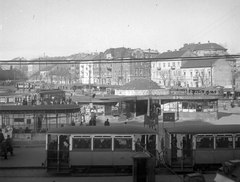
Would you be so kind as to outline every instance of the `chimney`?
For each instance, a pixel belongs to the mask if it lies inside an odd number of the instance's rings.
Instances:
[[[207,42],[210,43],[210,41]]]
[[[201,44],[201,42],[198,42],[198,44]]]

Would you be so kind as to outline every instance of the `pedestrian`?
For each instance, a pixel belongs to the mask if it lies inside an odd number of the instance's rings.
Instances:
[[[97,126],[96,125],[97,119],[96,121],[97,116],[94,116],[93,119],[93,126]]]
[[[5,139],[3,134],[2,132],[2,129],[0,129],[0,145],[4,140]]]
[[[234,108],[234,102],[235,101],[231,100],[231,107]]]
[[[108,119],[104,122],[104,126],[110,126],[110,123]]]
[[[14,156],[13,152],[13,148],[11,144],[11,140],[10,135],[8,135],[6,141],[7,152],[10,152],[11,156]]]
[[[223,109],[226,110],[226,103],[224,101],[223,105]]]
[[[136,142],[135,143],[135,151],[138,152],[142,152],[144,147],[141,142],[139,138],[138,138]]]
[[[30,130],[27,126],[25,129],[25,133],[30,133]]]
[[[7,143],[5,138],[1,143],[1,145],[0,143],[1,147],[0,145],[1,153],[4,157],[4,159],[8,159],[7,156]]]

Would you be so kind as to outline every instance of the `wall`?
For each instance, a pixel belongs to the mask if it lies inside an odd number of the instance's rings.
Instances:
[[[233,69],[225,59],[220,59],[214,63],[213,70],[213,86],[216,85],[220,85],[222,86],[231,88],[232,86],[232,69]]]

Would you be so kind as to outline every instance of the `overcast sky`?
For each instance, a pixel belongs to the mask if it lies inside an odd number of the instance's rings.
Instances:
[[[109,48],[124,47],[128,48],[155,49],[161,53],[170,50],[179,49],[185,43],[207,43],[208,41],[220,44],[227,48],[230,54],[235,54],[240,53],[240,0],[0,0],[0,60],[11,59],[18,57],[24,57],[28,59],[34,58],[45,55],[50,56],[66,56],[81,52],[96,52],[104,51]]]

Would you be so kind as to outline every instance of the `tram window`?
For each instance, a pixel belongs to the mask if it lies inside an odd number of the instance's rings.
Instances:
[[[111,149],[111,146],[112,142],[111,138],[94,138],[94,143],[93,141],[94,147],[94,149]]]
[[[131,150],[132,148],[132,139],[128,138],[115,138],[114,141],[114,150],[120,150],[122,149],[127,150]]]
[[[239,135],[235,137],[235,146],[236,148],[240,148],[240,135]]]
[[[232,136],[217,136],[216,139],[216,148],[232,148],[233,146],[233,140]]]
[[[214,136],[199,136],[198,135],[197,140],[196,148],[200,149],[201,148],[212,148],[214,147],[213,142],[214,142],[213,137]]]
[[[74,138],[73,141],[73,149],[86,149],[90,150],[91,148],[91,138]]]

